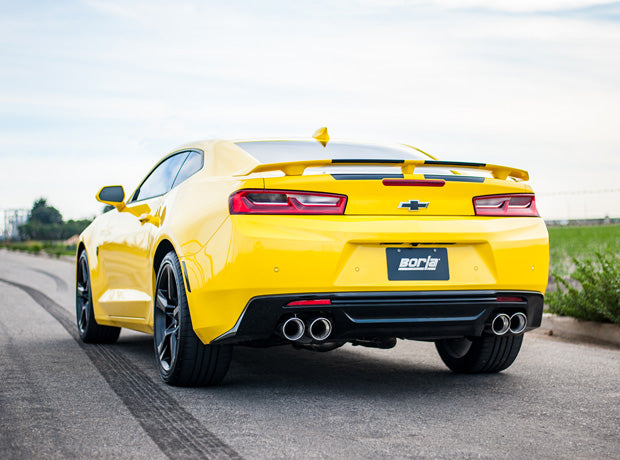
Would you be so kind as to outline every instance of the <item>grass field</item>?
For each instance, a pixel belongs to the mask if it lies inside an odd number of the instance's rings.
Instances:
[[[590,321],[610,322],[620,324],[620,225],[604,225],[600,226],[560,227],[549,227],[550,243],[550,273],[557,276],[552,277],[547,290],[546,301],[549,312]]]
[[[74,256],[76,252],[76,245],[66,245],[60,242],[23,241],[25,242],[0,242],[0,248],[5,248],[10,250],[14,250],[26,252],[33,254],[37,254],[43,252],[53,256],[60,257],[58,256],[65,255]]]
[[[571,257],[584,258],[593,258],[595,252],[620,254],[620,225],[603,225],[601,226],[549,227],[550,247],[550,273],[555,271],[565,274],[572,265]]]

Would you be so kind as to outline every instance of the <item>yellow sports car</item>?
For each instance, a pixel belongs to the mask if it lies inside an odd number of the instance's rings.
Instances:
[[[162,158],[128,198],[121,186],[102,187],[96,199],[115,207],[97,218],[81,235],[77,255],[76,311],[79,334],[84,342],[115,343],[122,327],[153,334],[157,362],[163,381],[173,385],[206,385],[219,383],[227,372],[234,345],[268,346],[285,344],[325,352],[347,343],[371,347],[392,348],[397,338],[434,341],[444,364],[457,373],[496,373],[510,366],[520,350],[524,332],[540,325],[548,273],[548,233],[538,214],[527,171],[504,166],[438,160],[407,145],[381,145],[330,141],[324,127],[309,140],[226,141],[213,140],[189,144]]]

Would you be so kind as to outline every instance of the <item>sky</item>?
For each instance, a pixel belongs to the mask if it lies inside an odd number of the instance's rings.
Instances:
[[[620,216],[620,2],[579,0],[436,0],[158,1],[104,0],[0,1],[0,209],[31,207],[34,200],[43,196],[67,218],[93,217],[103,208],[93,197],[102,185],[123,184],[128,194],[163,155],[192,140],[215,139],[308,137],[319,127],[328,126],[332,138],[412,144],[442,159],[503,164],[529,170],[541,214],[548,219]]]

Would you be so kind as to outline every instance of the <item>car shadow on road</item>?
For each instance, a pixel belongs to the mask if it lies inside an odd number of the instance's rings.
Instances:
[[[400,344],[392,350],[369,350],[347,346],[327,353],[320,353],[304,350],[296,350],[289,346],[266,348],[236,347],[228,374],[221,387],[193,389],[189,391],[233,394],[237,391],[253,392],[258,394],[287,392],[310,394],[329,394],[333,396],[366,396],[370,393],[387,397],[400,397],[413,392],[418,396],[425,395],[435,397],[475,394],[479,398],[484,392],[506,394],[523,385],[522,377],[509,371],[497,374],[475,375],[461,375],[450,372],[434,354],[434,347],[428,344],[420,344],[420,357],[415,355],[416,348],[408,347],[405,351]],[[152,338],[148,336],[135,335],[122,338],[115,347],[127,354],[149,373],[154,366]]]

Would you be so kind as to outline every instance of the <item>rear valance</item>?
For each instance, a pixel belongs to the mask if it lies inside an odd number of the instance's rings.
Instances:
[[[315,160],[288,162],[261,164],[255,166],[248,170],[237,173],[236,176],[243,176],[255,173],[274,171],[281,171],[287,176],[296,176],[303,175],[304,171],[308,168],[336,165],[366,166],[371,165],[399,166],[404,174],[412,174],[416,167],[452,167],[462,169],[470,169],[487,171],[491,173],[494,178],[504,180],[510,177],[518,180],[527,181],[529,176],[527,171],[511,167],[480,163],[471,163],[455,161],[420,160],[409,160],[337,159]]]

